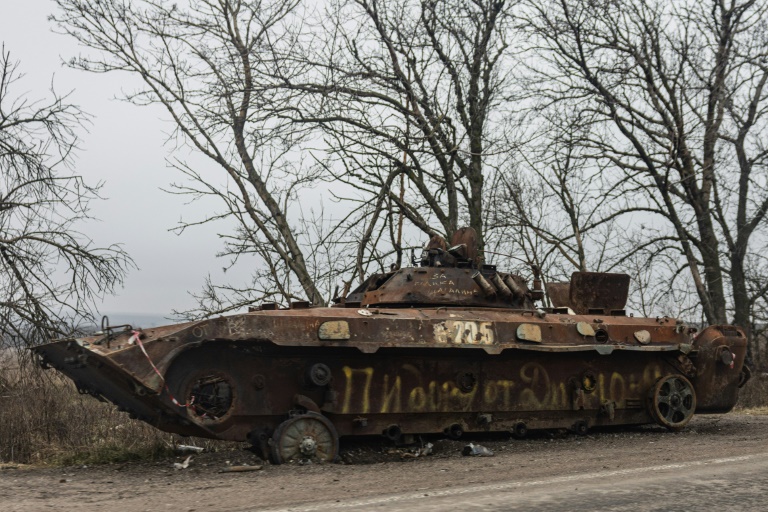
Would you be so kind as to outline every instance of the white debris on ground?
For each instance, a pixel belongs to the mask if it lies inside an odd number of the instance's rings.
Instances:
[[[177,470],[187,469],[192,459],[192,455],[190,455],[181,463],[177,462],[173,464],[174,469]]]
[[[483,446],[470,443],[463,448],[462,453],[465,456],[493,456],[494,452],[487,448]]]

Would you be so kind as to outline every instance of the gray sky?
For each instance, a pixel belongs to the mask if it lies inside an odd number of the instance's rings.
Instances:
[[[131,271],[122,290],[112,297],[106,297],[99,309],[103,312],[145,313],[169,315],[172,310],[193,307],[194,301],[187,292],[200,290],[208,272],[220,283],[223,279],[222,266],[227,262],[214,258],[221,245],[216,234],[224,226],[210,225],[192,229],[179,236],[168,231],[182,219],[200,218],[194,211],[203,208],[215,209],[217,204],[199,202],[192,206],[185,204],[186,199],[160,191],[171,183],[181,181],[181,174],[165,166],[171,147],[164,146],[164,130],[169,128],[158,109],[141,108],[113,99],[125,85],[127,77],[113,74],[103,76],[70,70],[60,63],[81,51],[73,39],[52,32],[53,26],[46,18],[56,9],[50,0],[0,0],[0,38],[13,60],[21,61],[20,70],[26,77],[11,91],[17,95],[25,91],[30,99],[49,97],[48,89],[53,78],[54,87],[59,94],[72,90],[71,101],[93,116],[91,125],[81,132],[81,150],[75,163],[76,170],[91,184],[102,181],[105,200],[92,203],[92,213],[99,221],[81,226],[81,230],[101,246],[121,242],[140,268]],[[225,279],[247,278],[248,272],[241,266],[239,277],[230,270]],[[210,166],[207,162],[198,160],[195,165]]]

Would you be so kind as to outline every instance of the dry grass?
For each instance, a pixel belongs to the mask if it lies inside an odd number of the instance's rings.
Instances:
[[[746,412],[751,411],[768,410],[768,375],[760,373],[752,377],[748,383],[740,390],[737,409]]]
[[[84,463],[113,462],[164,455],[168,453],[172,440],[168,434],[164,434],[146,424],[129,419],[127,414],[117,412],[115,407],[79,394],[71,382],[49,375],[41,376],[39,371],[36,379],[14,379],[0,391],[0,462],[43,463]]]
[[[90,464],[156,458],[171,455],[173,446],[183,438],[162,432],[142,422],[130,419],[126,413],[118,412],[115,406],[78,393],[73,383],[52,371],[44,372],[35,368],[18,369],[15,357],[0,353],[0,373],[0,463],[51,464]]]

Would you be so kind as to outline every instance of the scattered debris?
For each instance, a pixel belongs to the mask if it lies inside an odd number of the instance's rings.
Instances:
[[[192,455],[190,455],[183,461],[185,462],[179,463],[177,462],[173,464],[174,469],[177,470],[187,469],[191,460],[192,460]]]
[[[424,457],[422,456],[432,455],[434,445],[431,443],[425,443],[421,447],[401,448],[390,448],[381,452],[387,455],[394,455],[399,456],[400,459]]]
[[[432,454],[433,450],[433,443],[426,443],[423,447],[404,452],[400,455],[401,459],[408,458],[415,458],[427,456]]]
[[[260,465],[256,466],[251,466],[246,465],[242,466],[229,466],[217,472],[222,473],[229,473],[244,472],[248,472],[262,470],[263,466]]]
[[[204,448],[190,445],[184,445],[180,444],[173,447],[177,453],[202,453],[204,450]]]
[[[489,449],[481,445],[477,445],[470,443],[464,447],[462,453],[465,456],[493,456],[494,452]]]

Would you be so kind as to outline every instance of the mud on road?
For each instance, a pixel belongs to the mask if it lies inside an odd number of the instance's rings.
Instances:
[[[534,433],[526,439],[476,437],[466,440],[424,439],[434,443],[433,455],[413,458],[409,449],[395,449],[378,440],[342,444],[342,462],[338,464],[288,464],[280,466],[265,464],[248,450],[240,449],[194,455],[186,469],[175,470],[173,464],[184,460],[186,456],[149,462],[86,467],[43,468],[0,465],[0,509],[7,511],[75,511],[82,512],[110,510],[131,511],[232,511],[294,508],[298,510],[356,508],[353,503],[386,503],[388,499],[408,493],[412,496],[444,495],[464,487],[541,481],[548,478],[563,481],[589,473],[625,480],[636,468],[655,467],[674,468],[676,463],[691,463],[681,469],[718,458],[732,460],[768,451],[768,415],[741,413],[696,416],[683,432],[675,433],[656,427],[644,427],[591,431],[585,436],[555,432]],[[463,457],[461,451],[470,439],[494,451],[494,457]],[[220,473],[230,466],[264,465],[259,471]],[[393,510],[407,507],[403,501],[388,508]]]

